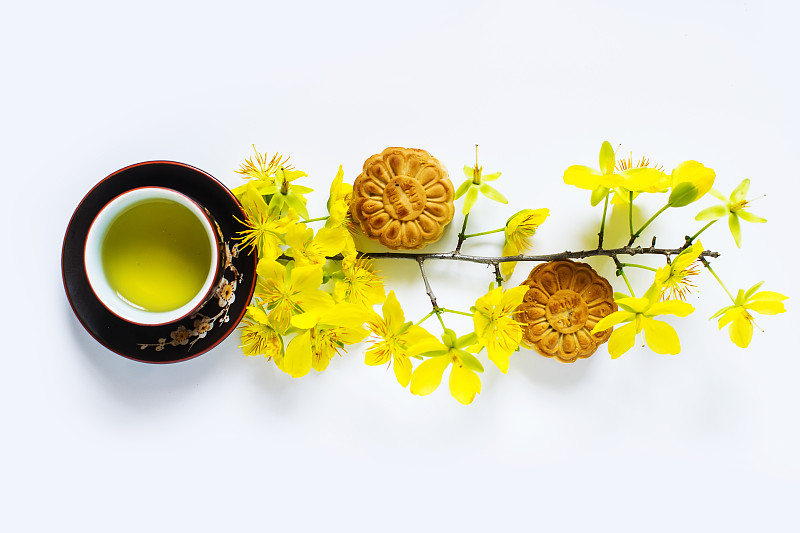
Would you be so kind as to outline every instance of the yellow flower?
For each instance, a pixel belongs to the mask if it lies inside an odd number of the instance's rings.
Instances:
[[[748,206],[750,201],[746,199],[750,184],[750,179],[745,179],[734,189],[729,198],[725,198],[720,192],[712,188],[709,193],[725,203],[723,204],[710,207],[703,210],[694,218],[699,221],[706,221],[717,220],[727,215],[730,230],[737,246],[741,247],[741,232],[739,220],[740,219],[753,223],[765,223],[767,220],[744,210]]]
[[[765,315],[773,315],[785,312],[785,308],[783,303],[788,297],[782,294],[771,291],[764,291],[756,292],[764,282],[759,282],[747,291],[739,290],[732,306],[725,307],[713,315],[711,319],[719,317],[718,325],[720,329],[729,324],[729,336],[732,342],[742,348],[748,347],[752,339],[754,318],[750,311]]]
[[[383,318],[373,312],[371,318],[367,322],[371,333],[382,340],[376,341],[365,353],[365,364],[372,366],[393,362],[394,371],[397,381],[404,387],[408,386],[412,373],[412,366],[409,357],[416,357],[420,352],[427,351],[431,345],[435,346],[439,344],[435,337],[422,328],[405,321],[404,314],[393,290],[391,291],[383,305]]]
[[[476,147],[476,163],[474,167],[464,166],[464,173],[467,178],[459,187],[455,193],[454,199],[458,199],[466,194],[462,210],[463,215],[468,214],[477,200],[479,192],[490,199],[506,205],[509,201],[498,191],[486,183],[497,179],[501,176],[500,172],[484,175],[482,173],[482,168],[477,165],[477,145]]]
[[[386,298],[383,280],[372,270],[372,262],[364,257],[351,262],[343,262],[341,274],[332,276],[337,279],[334,289],[334,298],[340,302],[347,302],[369,308],[376,304],[382,303]]]
[[[271,210],[253,184],[248,182],[244,187],[240,198],[245,214],[245,220],[240,222],[247,226],[246,230],[241,231],[236,239],[240,241],[243,247],[253,247],[257,250],[259,258],[277,259],[282,253],[280,246],[283,242],[283,234],[298,221],[297,213],[291,209],[286,216],[281,217],[279,213]]]
[[[275,174],[278,168],[282,167],[288,170],[294,168],[290,165],[287,165],[289,157],[284,158],[277,153],[275,153],[268,163],[266,153],[260,154],[253,144],[255,155],[255,163],[252,158],[246,160],[236,172],[245,178],[251,180],[250,183],[254,182],[260,186],[273,184],[275,180]],[[236,188],[232,191],[238,198],[244,190],[244,185]]]
[[[599,158],[600,170],[593,169],[582,165],[573,165],[566,170],[563,177],[564,183],[592,191],[591,202],[593,206],[604,200],[611,190],[619,188],[623,198],[622,189],[629,191],[646,191],[653,188],[655,184],[661,182],[663,174],[657,169],[644,167],[638,168],[630,168],[617,172],[614,151],[609,141],[604,141],[601,147]]]
[[[659,301],[661,291],[658,284],[653,284],[648,290],[644,296],[639,298],[627,297],[616,299],[616,303],[622,309],[603,318],[594,326],[592,333],[603,331],[623,322],[627,324],[614,330],[608,342],[608,350],[612,358],[617,358],[633,347],[636,335],[643,331],[648,345],[654,352],[661,354],[676,354],[680,352],[680,343],[677,333],[671,325],[653,319],[654,316],[669,314],[684,317],[693,312],[695,308],[686,302],[675,300]]]
[[[682,163],[672,171],[672,189],[668,201],[669,207],[681,207],[689,204],[697,200],[707,193],[713,185],[715,178],[715,174],[714,170],[706,167],[697,161],[689,160]]]
[[[295,378],[305,376],[313,368],[320,373],[325,370],[333,356],[343,351],[346,344],[354,344],[362,341],[369,334],[362,326],[368,316],[366,310],[350,304],[338,304],[333,307],[325,309],[317,309],[293,316],[291,320],[292,326],[302,331],[295,336],[288,344],[285,355],[279,367],[285,372]]]
[[[507,221],[504,231],[505,237],[505,241],[502,254],[505,257],[518,255],[527,251],[530,249],[530,239],[535,233],[537,229],[549,215],[549,210],[545,208],[540,209],[525,209],[511,216]],[[512,275],[517,262],[504,262],[500,264],[502,274],[506,279]]]
[[[341,227],[319,229],[315,237],[313,229],[307,228],[305,224],[299,223],[291,226],[285,234],[285,243],[290,247],[286,250],[286,254],[294,258],[298,266],[318,265],[323,266],[327,259],[341,252],[346,244],[347,231]]]
[[[243,326],[241,329],[241,347],[245,355],[250,356],[262,355],[268,359],[281,357],[284,349],[282,338],[269,324],[269,320],[266,314],[261,308],[253,306],[248,306],[246,314],[242,321]]]
[[[490,360],[505,374],[508,370],[510,356],[518,349],[522,336],[522,325],[514,320],[511,316],[514,311],[522,302],[523,298],[529,287],[525,285],[503,291],[502,287],[491,288],[487,294],[479,298],[472,309],[473,313],[474,332],[477,336],[478,344],[475,351],[479,352],[485,346]]]
[[[663,167],[657,166],[651,169],[649,159],[643,157],[634,163],[632,155],[627,159],[621,159],[616,162],[616,170],[623,176],[624,180],[621,185],[614,189],[615,194],[612,199],[612,204],[626,204],[630,202],[631,196],[633,192],[632,199],[642,192],[656,193],[665,192],[669,188],[672,178],[663,172]],[[647,168],[652,170],[637,175],[636,173],[630,174],[629,170]]]
[[[350,208],[353,198],[353,185],[343,182],[343,170],[341,165],[331,185],[330,194],[327,205],[329,215],[324,226],[331,229],[338,228],[344,228],[345,244],[341,251],[343,258],[343,264],[348,264],[354,262],[357,256],[357,252],[353,235],[357,227],[352,218],[352,214]]]
[[[450,393],[458,401],[463,404],[470,404],[481,390],[481,382],[476,372],[483,372],[483,367],[478,359],[464,349],[473,346],[478,339],[474,332],[458,338],[452,330],[446,328],[442,338],[444,344],[437,342],[438,346],[433,350],[421,355],[430,357],[416,368],[411,379],[410,391],[416,395],[428,395],[438,388],[441,382],[445,369],[452,364],[449,380]]]
[[[278,333],[285,334],[289,328],[292,316],[314,310],[323,310],[334,306],[333,298],[327,293],[318,289],[323,279],[322,266],[296,266],[291,262],[285,266],[273,260],[263,259],[258,262],[257,271],[259,278],[258,285],[255,295],[258,299],[262,300],[269,311],[268,317],[270,323]]]
[[[698,241],[682,252],[669,264],[658,269],[655,276],[655,282],[661,287],[662,293],[662,298],[666,300],[673,299],[685,300],[687,294],[690,293],[694,285],[689,278],[698,274],[699,272],[695,264],[693,265],[704,249],[700,241]]]
[[[309,218],[306,206],[307,200],[304,195],[314,191],[313,189],[299,185],[291,184],[291,182],[301,177],[308,176],[305,172],[294,170],[280,166],[275,171],[274,183],[268,184],[260,182],[255,185],[259,193],[265,196],[270,196],[270,208],[280,213],[287,207],[293,209],[301,216],[305,219]]]
[[[324,227],[338,227],[347,224],[350,214],[350,205],[352,201],[352,197],[353,185],[343,182],[343,169],[341,165],[330,187],[330,195],[327,204],[329,215]]]

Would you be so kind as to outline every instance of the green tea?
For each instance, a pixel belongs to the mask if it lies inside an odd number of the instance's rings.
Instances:
[[[170,200],[154,199],[134,205],[122,213],[110,224],[101,247],[101,260],[108,282],[121,298],[138,307],[151,312],[162,312],[177,309],[189,302],[199,292],[206,280],[210,270],[212,253],[205,228],[195,214],[186,207]]]

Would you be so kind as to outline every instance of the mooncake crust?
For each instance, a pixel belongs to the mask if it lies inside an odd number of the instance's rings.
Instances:
[[[611,329],[592,334],[591,330],[601,319],[618,310],[613,298],[613,290],[609,282],[597,273],[589,265],[569,260],[559,260],[541,264],[532,269],[528,277],[522,284],[530,287],[514,314],[516,320],[523,324],[523,344],[544,356],[554,358],[562,362],[571,362],[591,356],[611,335]]]
[[[446,226],[454,217],[454,188],[443,165],[425,150],[411,148],[391,147],[365,160],[362,173],[354,181],[351,211],[354,220],[358,222],[364,234],[391,249],[417,249],[440,238]]]

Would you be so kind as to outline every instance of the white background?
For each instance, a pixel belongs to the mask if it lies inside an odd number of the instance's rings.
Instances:
[[[398,2],[260,3],[160,2],[30,2],[4,5],[0,26],[0,140],[3,176],[3,353],[0,375],[0,528],[4,531],[472,530],[729,531],[797,531],[800,481],[796,244],[799,153],[796,6],[791,2]],[[328,371],[293,381],[262,358],[244,358],[235,335],[199,359],[162,367],[131,362],[104,349],[85,332],[73,315],[61,286],[60,247],[68,219],[85,193],[104,176],[133,162],[164,158],[193,163],[233,187],[241,182],[234,171],[253,148],[288,154],[321,193],[311,201],[312,217],[324,214],[325,192],[340,163],[351,183],[367,157],[391,145],[425,147],[447,166],[457,184],[477,142],[485,172],[503,171],[497,185],[512,201],[507,207],[480,200],[469,230],[498,228],[517,209],[548,206],[553,214],[537,234],[535,252],[593,247],[601,210],[589,206],[588,193],[562,184],[563,170],[572,164],[596,165],[600,143],[607,139],[624,154],[645,155],[669,170],[685,159],[696,159],[717,170],[717,186],[727,193],[745,177],[752,178],[753,211],[770,219],[767,225],[743,224],[743,249],[737,249],[723,223],[708,231],[702,242],[724,254],[714,265],[732,291],[766,279],[765,287],[789,295],[786,314],[761,318],[749,350],[738,349],[706,318],[727,302],[721,288],[704,273],[694,316],[674,320],[684,347],[678,356],[659,356],[640,346],[613,362],[603,346],[591,359],[568,366],[525,351],[514,356],[507,376],[488,363],[481,394],[469,408],[456,403],[444,385],[430,397],[416,397],[397,385],[391,370],[363,365],[363,347],[333,361]],[[468,309],[491,278],[479,265],[430,264],[441,304]],[[411,319],[430,309],[414,264],[379,264]],[[692,217],[713,198],[664,215],[653,228],[666,247],[699,227]],[[496,254],[502,237],[465,244],[465,252]],[[640,222],[664,200],[660,196],[635,215]],[[606,260],[591,262],[620,288]],[[452,227],[436,249],[452,248],[456,232]],[[625,218],[614,212],[611,231],[625,231]],[[634,279],[641,291],[649,282],[643,274]],[[447,317],[456,329],[469,324]]]

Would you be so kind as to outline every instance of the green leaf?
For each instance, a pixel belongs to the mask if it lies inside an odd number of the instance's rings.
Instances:
[[[668,202],[671,207],[683,207],[695,201],[698,197],[698,189],[694,184],[687,182],[682,182],[672,189]]]

